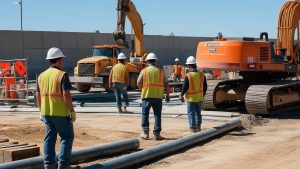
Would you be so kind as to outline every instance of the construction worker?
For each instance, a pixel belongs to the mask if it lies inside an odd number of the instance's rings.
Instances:
[[[183,103],[185,100],[183,96],[185,95],[185,96],[187,103],[187,109],[190,132],[193,133],[201,131],[201,122],[202,124],[201,110],[202,104],[207,88],[206,78],[203,73],[197,70],[196,60],[195,57],[191,56],[187,58],[186,64],[188,68],[188,72],[186,74],[184,78],[184,81],[182,89],[180,96],[180,99]]]
[[[47,169],[55,169],[55,159],[56,157],[55,146],[57,138],[57,132],[61,138],[59,155],[58,156],[58,168],[61,169],[70,168],[70,160],[74,136],[73,123],[76,119],[76,115],[73,106],[70,91],[72,87],[69,78],[68,74],[62,70],[63,66],[63,58],[65,57],[60,49],[54,47],[50,49],[49,48],[46,59],[50,62],[50,67],[39,75],[37,83],[38,83],[36,96],[38,100],[38,104],[41,114],[41,119],[45,125],[44,152],[44,167]]]
[[[221,75],[222,71],[221,73],[221,70],[213,70],[214,79],[220,79]]]
[[[138,78],[137,83],[138,87],[141,91],[142,107],[142,121],[141,125],[142,129],[141,138],[144,139],[149,139],[149,112],[151,107],[153,108],[155,121],[153,133],[154,133],[154,140],[160,140],[165,139],[160,135],[161,129],[161,118],[162,104],[162,100],[164,96],[164,89],[166,89],[166,99],[165,97],[166,102],[170,102],[169,91],[168,80],[164,74],[163,70],[157,67],[157,63],[158,59],[154,53],[149,53],[146,58],[146,60],[148,67],[142,70]]]
[[[176,82],[180,82],[182,70],[182,68],[179,64],[179,60],[177,57],[175,60],[175,65],[173,65],[173,69],[172,71],[173,77],[173,81]]]
[[[109,80],[109,87],[112,89],[114,89],[118,111],[119,113],[126,112],[127,112],[126,108],[129,106],[129,102],[128,98],[127,87],[128,74],[126,62],[127,57],[126,57],[124,53],[120,53],[117,58],[118,60],[118,64],[114,65],[110,73]],[[124,112],[122,109],[122,105],[121,94],[122,94],[125,101]]]

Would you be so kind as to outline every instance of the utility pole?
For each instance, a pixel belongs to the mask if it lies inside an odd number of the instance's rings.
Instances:
[[[20,20],[21,24],[20,22],[21,26],[20,24],[21,30],[22,32],[23,30],[23,13],[22,8],[23,4],[22,6],[22,0],[18,0],[18,1],[14,3],[20,5]]]
[[[24,39],[23,24],[23,5],[22,0],[18,0],[14,3],[17,5],[20,5],[20,23],[21,39],[21,45],[22,43],[21,48],[22,48],[21,51],[22,58],[26,57],[24,55],[25,52],[23,51],[25,51],[24,46],[25,46],[24,43]]]

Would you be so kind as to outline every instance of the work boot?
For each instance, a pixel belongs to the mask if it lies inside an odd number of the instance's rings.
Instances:
[[[58,167],[58,169],[81,169],[81,167],[77,165],[70,165],[68,166]]]
[[[166,139],[160,135],[160,132],[154,132],[154,140],[158,141],[161,140]]]
[[[123,111],[121,107],[118,108],[118,113],[123,113]]]
[[[196,132],[201,132],[201,126],[199,126],[196,128]]]
[[[196,132],[196,130],[191,128],[190,127],[189,131],[184,133],[184,135],[189,135],[197,133]]]
[[[81,169],[81,167],[77,165],[71,165],[73,166],[69,165],[71,166],[62,167],[58,167],[58,169]]]
[[[149,130],[143,130],[140,136],[142,139],[149,139]]]
[[[129,106],[124,106],[123,113],[134,113],[132,111],[128,111],[127,108]]]

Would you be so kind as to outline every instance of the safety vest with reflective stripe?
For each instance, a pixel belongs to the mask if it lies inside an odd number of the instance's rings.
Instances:
[[[112,83],[117,83],[115,82],[121,83],[125,83],[126,73],[127,65],[121,64],[122,63],[117,63],[119,64],[114,65],[112,69]]]
[[[176,75],[181,75],[182,69],[180,65],[173,65],[173,74]]]
[[[154,66],[150,66],[146,68],[143,71],[142,78],[143,76],[143,86],[141,94],[141,98],[143,99],[150,98],[158,98],[162,99],[164,94],[164,75],[163,70],[160,69]]]
[[[62,79],[65,74],[65,72],[58,69],[54,68],[51,67],[42,73],[38,78],[39,87],[40,91],[41,99],[41,115],[46,116],[61,116],[59,117],[69,116],[69,111],[64,101],[63,96],[62,87],[61,89],[62,83]]]
[[[189,82],[189,87],[185,95],[187,102],[199,102],[203,101],[203,86],[204,76],[202,72],[190,72],[186,74],[188,78]]]

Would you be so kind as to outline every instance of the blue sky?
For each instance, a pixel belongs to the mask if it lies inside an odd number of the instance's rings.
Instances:
[[[277,18],[281,7],[286,0],[187,0],[183,1],[179,0],[132,0],[136,6],[143,19],[146,24],[144,29],[145,34],[149,35],[169,35],[171,32],[178,36],[216,36],[218,32],[223,32],[223,35],[229,37],[241,37],[245,36],[252,37],[258,37],[259,33],[265,31],[269,33],[271,38],[276,38]],[[114,31],[116,27],[116,4],[117,0],[23,0],[23,30],[50,31],[87,32],[94,32],[97,30],[104,33],[110,33]],[[0,0],[0,30],[16,30],[20,29],[20,7],[13,3],[17,0]],[[130,33],[130,24],[127,24],[127,32]]]

